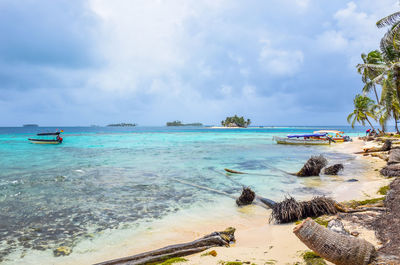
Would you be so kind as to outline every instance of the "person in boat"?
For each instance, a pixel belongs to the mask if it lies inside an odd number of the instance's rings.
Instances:
[[[63,140],[63,138],[58,135],[57,134],[56,140],[60,142],[60,144]]]

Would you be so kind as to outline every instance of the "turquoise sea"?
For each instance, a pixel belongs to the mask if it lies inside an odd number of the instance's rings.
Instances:
[[[116,230],[131,229],[194,207],[208,207],[218,204],[221,196],[180,183],[176,179],[238,195],[241,189],[238,183],[250,186],[259,194],[277,200],[287,194],[302,196],[322,193],[318,189],[307,187],[298,179],[281,171],[297,171],[311,155],[323,154],[332,162],[354,160],[352,156],[335,154],[331,147],[288,146],[275,144],[271,137],[291,133],[310,132],[328,127],[273,127],[238,129],[215,129],[204,127],[57,127],[64,130],[62,145],[40,145],[28,143],[27,139],[39,132],[51,132],[58,128],[27,128],[0,128],[0,262],[16,262],[31,250],[46,251],[62,246],[73,247],[83,240],[91,240],[104,230]],[[330,127],[344,131],[351,136],[364,135],[365,128]],[[229,178],[223,172],[224,167],[252,173],[247,175],[236,175]],[[354,163],[345,173],[349,178],[363,166]]]

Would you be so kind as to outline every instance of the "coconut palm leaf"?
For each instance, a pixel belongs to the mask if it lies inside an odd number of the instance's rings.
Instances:
[[[359,69],[364,69],[381,70],[388,70],[389,68],[388,66],[381,64],[371,64],[367,63],[369,64],[359,64],[356,66],[358,70]]]
[[[396,12],[386,17],[379,20],[376,24],[378,28],[380,28],[393,25],[394,24],[399,22],[400,20],[400,12]]]

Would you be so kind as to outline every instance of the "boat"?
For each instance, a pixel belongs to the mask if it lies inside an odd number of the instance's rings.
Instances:
[[[311,134],[305,134],[289,135],[286,137],[281,137],[275,136],[274,139],[278,144],[282,144],[301,145],[329,145],[332,141],[332,139],[325,133],[315,133]]]
[[[351,141],[351,138],[348,136],[344,135],[344,132],[336,130],[320,130],[318,131],[314,131],[315,134],[320,134],[325,133],[336,142],[344,142]]]
[[[37,134],[38,138],[32,139],[34,138],[28,138],[28,139],[31,143],[40,144],[61,144],[63,140],[64,139],[60,136],[61,132],[55,132],[53,133],[39,133]]]

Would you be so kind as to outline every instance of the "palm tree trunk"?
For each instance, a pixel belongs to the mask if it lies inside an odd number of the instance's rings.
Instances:
[[[400,132],[398,126],[398,121],[397,117],[395,113],[393,113],[393,115],[395,122],[396,133],[399,134],[400,134]]]
[[[369,120],[367,116],[366,115],[366,119],[369,124],[374,131],[375,131],[375,129]]]
[[[374,87],[374,92],[376,97],[377,103],[378,105],[379,103],[379,99],[376,89],[375,84]]]
[[[304,244],[323,258],[335,264],[342,265],[354,264],[355,265],[365,265],[370,263],[374,256],[376,251],[373,245],[363,239],[353,237],[335,232],[324,227],[318,224],[310,218],[308,218],[296,227],[293,232]]]

